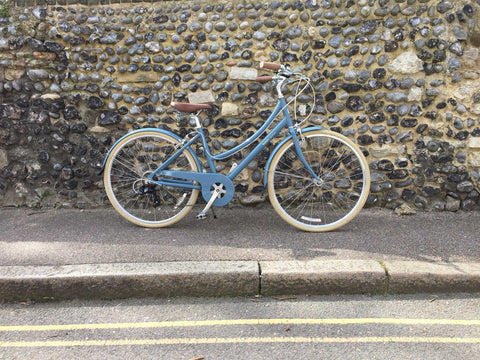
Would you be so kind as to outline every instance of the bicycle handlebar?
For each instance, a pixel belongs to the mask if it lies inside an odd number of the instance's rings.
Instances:
[[[260,68],[273,70],[277,70],[281,69],[281,65],[280,64],[265,62],[261,62],[260,64]]]
[[[260,62],[260,68],[272,70],[276,70],[276,74],[273,78],[273,79],[284,78],[288,78],[292,76],[293,75],[302,75],[301,73],[297,73],[293,72],[289,64],[283,64],[283,65],[275,63],[264,62]],[[263,81],[267,81],[272,79],[266,79],[266,77]],[[262,81],[262,80],[256,80],[258,81]]]
[[[255,80],[258,82],[266,82],[271,81],[273,80],[273,76],[259,76],[258,78],[257,76]]]

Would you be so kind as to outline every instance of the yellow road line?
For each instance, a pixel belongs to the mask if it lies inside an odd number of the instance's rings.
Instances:
[[[247,319],[215,320],[193,321],[173,321],[151,322],[127,323],[108,323],[86,324],[41,325],[14,325],[0,326],[0,332],[15,332],[52,331],[75,330],[89,330],[122,329],[157,328],[217,326],[252,325],[276,325],[280,324],[291,325],[326,325],[379,324],[408,325],[427,325],[480,326],[480,320],[437,319],[379,318],[350,318],[345,319]]]
[[[245,343],[421,343],[454,344],[480,344],[480,338],[434,337],[338,337],[334,338],[330,337],[241,337],[239,338],[187,338],[153,339],[135,339],[113,340],[96,340],[62,341],[38,341],[0,342],[0,348],[5,347],[21,347],[25,348],[46,347],[86,347],[97,346],[101,347],[114,346],[135,346],[158,345],[179,345],[222,344]]]

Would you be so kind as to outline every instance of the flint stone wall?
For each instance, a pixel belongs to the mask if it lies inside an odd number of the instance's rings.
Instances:
[[[276,101],[271,84],[260,84],[247,80],[256,75],[259,61],[286,62],[310,75],[316,91],[316,102],[312,104],[312,94],[301,95],[297,112],[300,116],[314,107],[307,125],[319,125],[343,133],[360,145],[367,155],[373,178],[368,204],[397,208],[472,210],[480,206],[478,187],[480,162],[480,1],[378,0],[325,0],[254,2],[160,1],[144,2],[116,0],[34,0],[7,0],[7,6],[0,7],[0,129],[0,206],[54,207],[59,206],[88,207],[105,205],[106,201],[99,171],[106,152],[117,138],[133,128],[154,127],[168,129],[182,136],[193,128],[186,120],[176,120],[170,101],[213,100],[217,107],[204,120],[212,147],[218,151],[232,148],[263,123]],[[262,177],[268,155],[266,151],[244,172],[236,185],[238,200],[246,204],[264,201]],[[218,163],[218,169],[227,171],[234,159]]]

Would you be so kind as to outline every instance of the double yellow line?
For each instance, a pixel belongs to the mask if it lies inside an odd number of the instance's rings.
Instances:
[[[61,325],[36,325],[0,326],[0,332],[26,332],[84,330],[133,329],[160,328],[193,327],[229,326],[250,325],[356,325],[379,324],[406,325],[426,325],[465,326],[480,326],[480,320],[432,319],[358,318],[350,319],[243,319],[192,321],[175,321],[128,323],[67,324]],[[150,339],[100,340],[46,341],[0,341],[0,347],[64,347],[77,346],[81,347],[94,346],[127,346],[144,345],[219,344],[248,343],[435,343],[458,344],[480,344],[480,338],[474,337],[387,337],[293,337],[284,336],[280,337],[243,337],[221,338],[172,338]]]
[[[28,348],[37,347],[83,347],[96,346],[100,347],[117,346],[136,346],[159,345],[189,345],[212,344],[236,344],[259,343],[415,343],[458,344],[480,344],[480,338],[461,338],[439,337],[338,337],[334,338],[328,337],[244,337],[240,338],[180,338],[146,339],[106,340],[54,341],[38,341],[0,342],[0,348],[13,347],[19,348],[20,347]]]
[[[387,324],[398,325],[421,325],[480,326],[480,320],[439,319],[379,318],[355,318],[333,319],[289,319],[245,319],[186,321],[138,322],[140,323],[113,323],[79,324],[43,325],[0,326],[0,332],[15,332],[56,331],[79,330],[97,330],[120,329],[163,328],[186,327],[196,327],[252,325],[345,325]]]

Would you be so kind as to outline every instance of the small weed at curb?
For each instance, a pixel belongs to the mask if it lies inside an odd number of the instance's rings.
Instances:
[[[8,18],[11,16],[10,12],[10,8],[15,5],[12,4],[12,0],[2,0],[4,1],[0,1],[0,17],[7,18]]]
[[[11,17],[10,16],[10,14],[7,6],[3,5],[0,5],[0,17],[5,18]]]
[[[42,191],[41,195],[40,193],[40,198],[43,198],[41,199],[51,196],[51,192],[47,190],[46,191]]]
[[[20,33],[25,33],[26,30],[25,29],[23,25],[22,24],[18,24],[18,23],[14,25],[17,32]]]
[[[377,261],[382,267],[385,271],[388,276],[389,271],[388,268],[382,260],[377,260]]]

